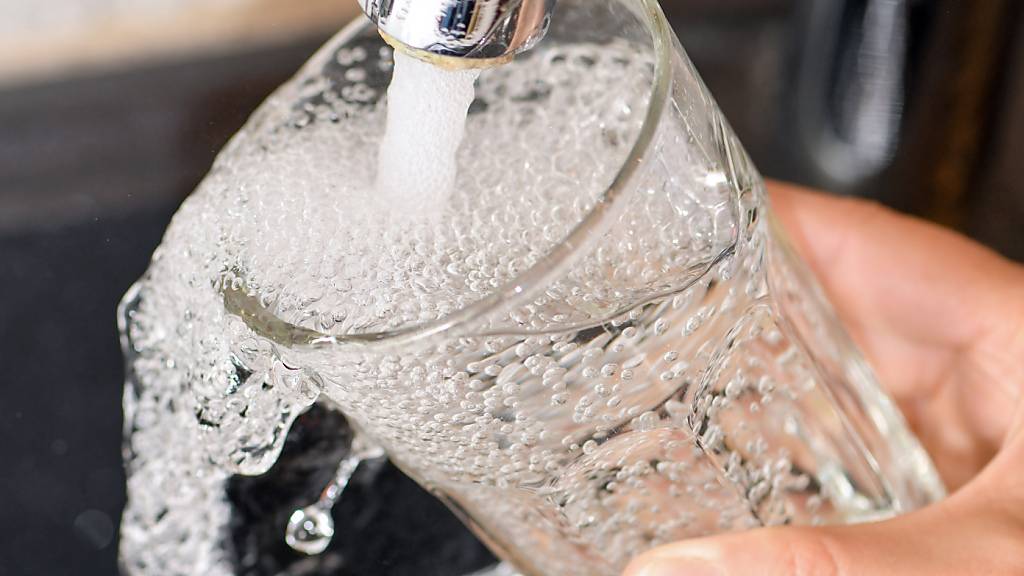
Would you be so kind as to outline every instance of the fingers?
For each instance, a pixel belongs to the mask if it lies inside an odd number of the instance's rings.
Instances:
[[[625,576],[886,576],[1002,575],[1024,574],[1024,529],[999,509],[972,510],[971,505],[959,506],[939,506],[883,523],[831,528],[791,528],[767,529],[686,542],[657,549],[637,559],[626,569]]]
[[[825,528],[775,528],[690,541],[657,549],[635,560],[626,571],[627,576],[755,576],[1024,575],[1024,484],[1019,481],[1024,454],[1024,410],[1018,409],[1024,371],[1024,270],[990,251],[956,234],[868,203],[826,197],[774,185],[772,203],[800,251],[819,275],[843,317],[859,331],[860,340],[897,393],[934,399],[929,434],[948,435],[928,444],[949,448],[963,429],[1004,449],[975,480],[947,501],[922,511],[876,524]],[[1016,410],[1018,414],[1015,433],[1004,443]],[[941,450],[951,462],[957,450]]]
[[[1024,388],[1024,268],[955,233],[868,202],[830,197],[783,185],[772,184],[772,204],[799,251],[815,271],[843,319],[880,374],[882,381],[898,400],[946,478],[953,487],[961,485],[984,465],[1005,439]]]
[[[993,332],[1001,331],[1009,306],[1023,294],[1020,283],[1024,278],[1021,268],[977,243],[945,229],[865,201],[815,194],[791,186],[772,184],[772,204],[798,249],[818,274],[841,308],[860,324],[873,327],[874,332],[882,327],[911,343],[943,349],[962,348]]]
[[[625,571],[624,576],[980,576],[1024,575],[1024,484],[1019,481],[1024,464],[1024,434],[1014,434],[998,458],[973,482],[947,500],[922,510],[879,523],[818,528],[771,528],[688,541],[658,548],[634,560]]]

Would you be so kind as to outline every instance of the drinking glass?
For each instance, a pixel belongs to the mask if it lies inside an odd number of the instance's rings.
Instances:
[[[207,442],[208,460],[249,475],[266,471],[293,417],[315,401],[341,408],[364,442],[381,447],[395,464],[448,505],[495,553],[529,576],[617,575],[633,556],[660,544],[722,532],[782,524],[834,524],[874,520],[913,510],[943,497],[943,488],[930,461],[840,325],[815,280],[791,249],[772,215],[764,184],[653,0],[559,0],[547,37],[516,62],[537,72],[531,81],[502,84],[502,67],[481,72],[479,98],[470,111],[469,128],[486,125],[492,109],[506,100],[535,108],[539,123],[572,107],[589,109],[585,127],[526,152],[515,130],[496,131],[486,153],[507,156],[502,173],[474,173],[474,153],[460,154],[458,169],[509,191],[509,212],[494,215],[499,227],[519,209],[520,236],[507,240],[544,247],[542,256],[510,265],[498,281],[440,317],[367,332],[341,329],[304,313],[301,297],[286,305],[267,305],[237,262],[208,262],[188,277],[219,311],[199,319],[177,300],[160,303],[160,283],[189,256],[164,254],[126,300],[123,322],[130,365],[154,361],[146,350],[146,306],[180,306],[183,326],[202,321],[224,324],[216,347],[241,382],[265,374],[263,387],[221,386],[211,363],[196,363],[178,384],[202,400],[185,420],[224,418],[225,404],[236,422],[194,427]],[[257,114],[225,154],[266,152],[252,143],[267,135],[326,126],[344,138],[346,121],[380,107],[390,80],[392,52],[366,21],[358,21],[333,40]],[[566,165],[550,186],[577,187],[581,201],[555,214],[544,211],[542,191],[521,189],[522,176],[541,160]],[[593,81],[578,88],[562,84],[566,65],[593,69]],[[484,258],[451,269],[472,281],[475,267],[498,265]],[[134,421],[140,399],[129,400],[129,432],[147,427]],[[228,430],[244,429],[250,444],[225,441]],[[458,221],[461,207],[451,206],[438,218]],[[129,380],[137,397],[153,384]],[[233,241],[230,233],[215,228],[209,235]],[[188,351],[165,352],[159,357],[182,359]],[[210,186],[196,195],[224,194]],[[203,411],[213,396],[219,409]]]

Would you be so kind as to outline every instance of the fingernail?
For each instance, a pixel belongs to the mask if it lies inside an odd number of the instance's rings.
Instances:
[[[692,557],[662,557],[655,559],[630,576],[727,576],[724,570],[711,561],[702,558]]]

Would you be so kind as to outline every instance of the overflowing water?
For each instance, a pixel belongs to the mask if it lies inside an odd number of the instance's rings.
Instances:
[[[292,513],[285,529],[285,539],[287,544],[296,551],[311,555],[323,553],[331,543],[335,532],[332,510],[361,463],[368,460],[381,458],[385,455],[379,448],[372,446],[362,446],[362,439],[357,438],[349,453],[340,463],[330,484],[325,488],[316,502]]]
[[[286,95],[306,103],[283,108],[280,93],[229,146],[203,184],[179,211],[147,274],[126,298],[122,316],[131,373],[126,394],[130,505],[124,517],[122,554],[129,569],[142,573],[226,573],[225,550],[218,538],[229,514],[222,494],[225,479],[233,473],[260,474],[272,465],[293,419],[322,396],[326,376],[285,359],[285,347],[248,325],[266,318],[292,327],[290,335],[359,335],[438,320],[483,298],[538,261],[582,219],[611,180],[640,127],[652,65],[622,49],[605,53],[588,46],[570,47],[484,74],[474,101],[488,112],[463,119],[476,73],[440,71],[411,60],[399,61],[411,80],[393,82],[391,112],[362,78],[391,71],[390,50],[378,56],[362,48],[343,49],[331,57],[346,69],[333,83],[316,75],[292,85]],[[407,219],[422,202],[441,217]],[[632,83],[636,90],[620,94],[604,89],[611,81]],[[473,168],[454,173],[451,160],[464,126],[464,142],[457,150],[457,164]],[[460,96],[445,101],[442,92]],[[333,352],[320,356],[328,364]]]
[[[477,73],[443,71],[361,44],[326,50],[262,109],[219,159],[210,175],[177,215],[147,274],[125,300],[121,318],[130,370],[125,400],[130,502],[123,521],[122,558],[130,574],[229,574],[232,569],[223,534],[229,515],[223,486],[231,474],[261,475],[275,462],[292,421],[316,401],[341,409],[369,439],[470,520],[479,533],[529,574],[616,575],[634,553],[676,539],[767,524],[837,522],[888,515],[901,506],[895,492],[856,436],[834,402],[824,385],[826,378],[855,378],[859,390],[874,386],[821,304],[797,297],[811,292],[786,252],[769,244],[758,179],[727,135],[728,167],[684,123],[667,121],[652,136],[649,159],[598,234],[572,245],[580,256],[560,268],[550,255],[599,208],[643,130],[654,77],[652,56],[627,43],[548,43],[507,66]],[[315,554],[334,530],[326,513],[353,469],[348,460],[322,498],[280,528],[295,548]],[[430,333],[433,326],[474,305],[476,314],[433,338],[410,338],[389,346],[392,331]],[[813,335],[818,357],[812,360],[799,333]],[[780,308],[802,321],[797,327],[779,322]],[[395,76],[386,107],[381,92],[393,68]],[[781,276],[769,278],[768,261]]]

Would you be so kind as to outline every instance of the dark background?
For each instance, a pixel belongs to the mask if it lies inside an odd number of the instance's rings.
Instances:
[[[120,452],[122,366],[113,312],[121,295],[143,271],[174,210],[205,173],[217,151],[267,93],[289,77],[327,36],[312,34],[272,48],[229,49],[101,71],[81,72],[0,89],[0,575],[116,573],[116,535],[124,494]],[[821,0],[665,0],[665,8],[698,67],[764,174],[844,193],[868,196],[967,232],[1012,257],[1024,260],[1024,167],[1017,159],[1024,145],[1024,46],[1022,5],[1011,0],[920,0],[907,3],[907,54],[885,54],[903,69],[902,102],[893,103],[899,129],[893,155],[854,174],[832,171],[817,155],[820,135],[839,139],[858,107],[847,100],[866,79],[847,65],[863,46],[863,16],[871,1],[830,2],[839,13],[836,21],[821,21]],[[452,566],[480,565],[488,558],[434,502],[394,471],[385,470],[379,486],[352,496],[376,503],[364,524],[375,544],[346,554],[361,554],[365,574],[451,574]],[[831,50],[820,49],[821,38],[832,39]],[[293,573],[329,571],[329,565]]]

